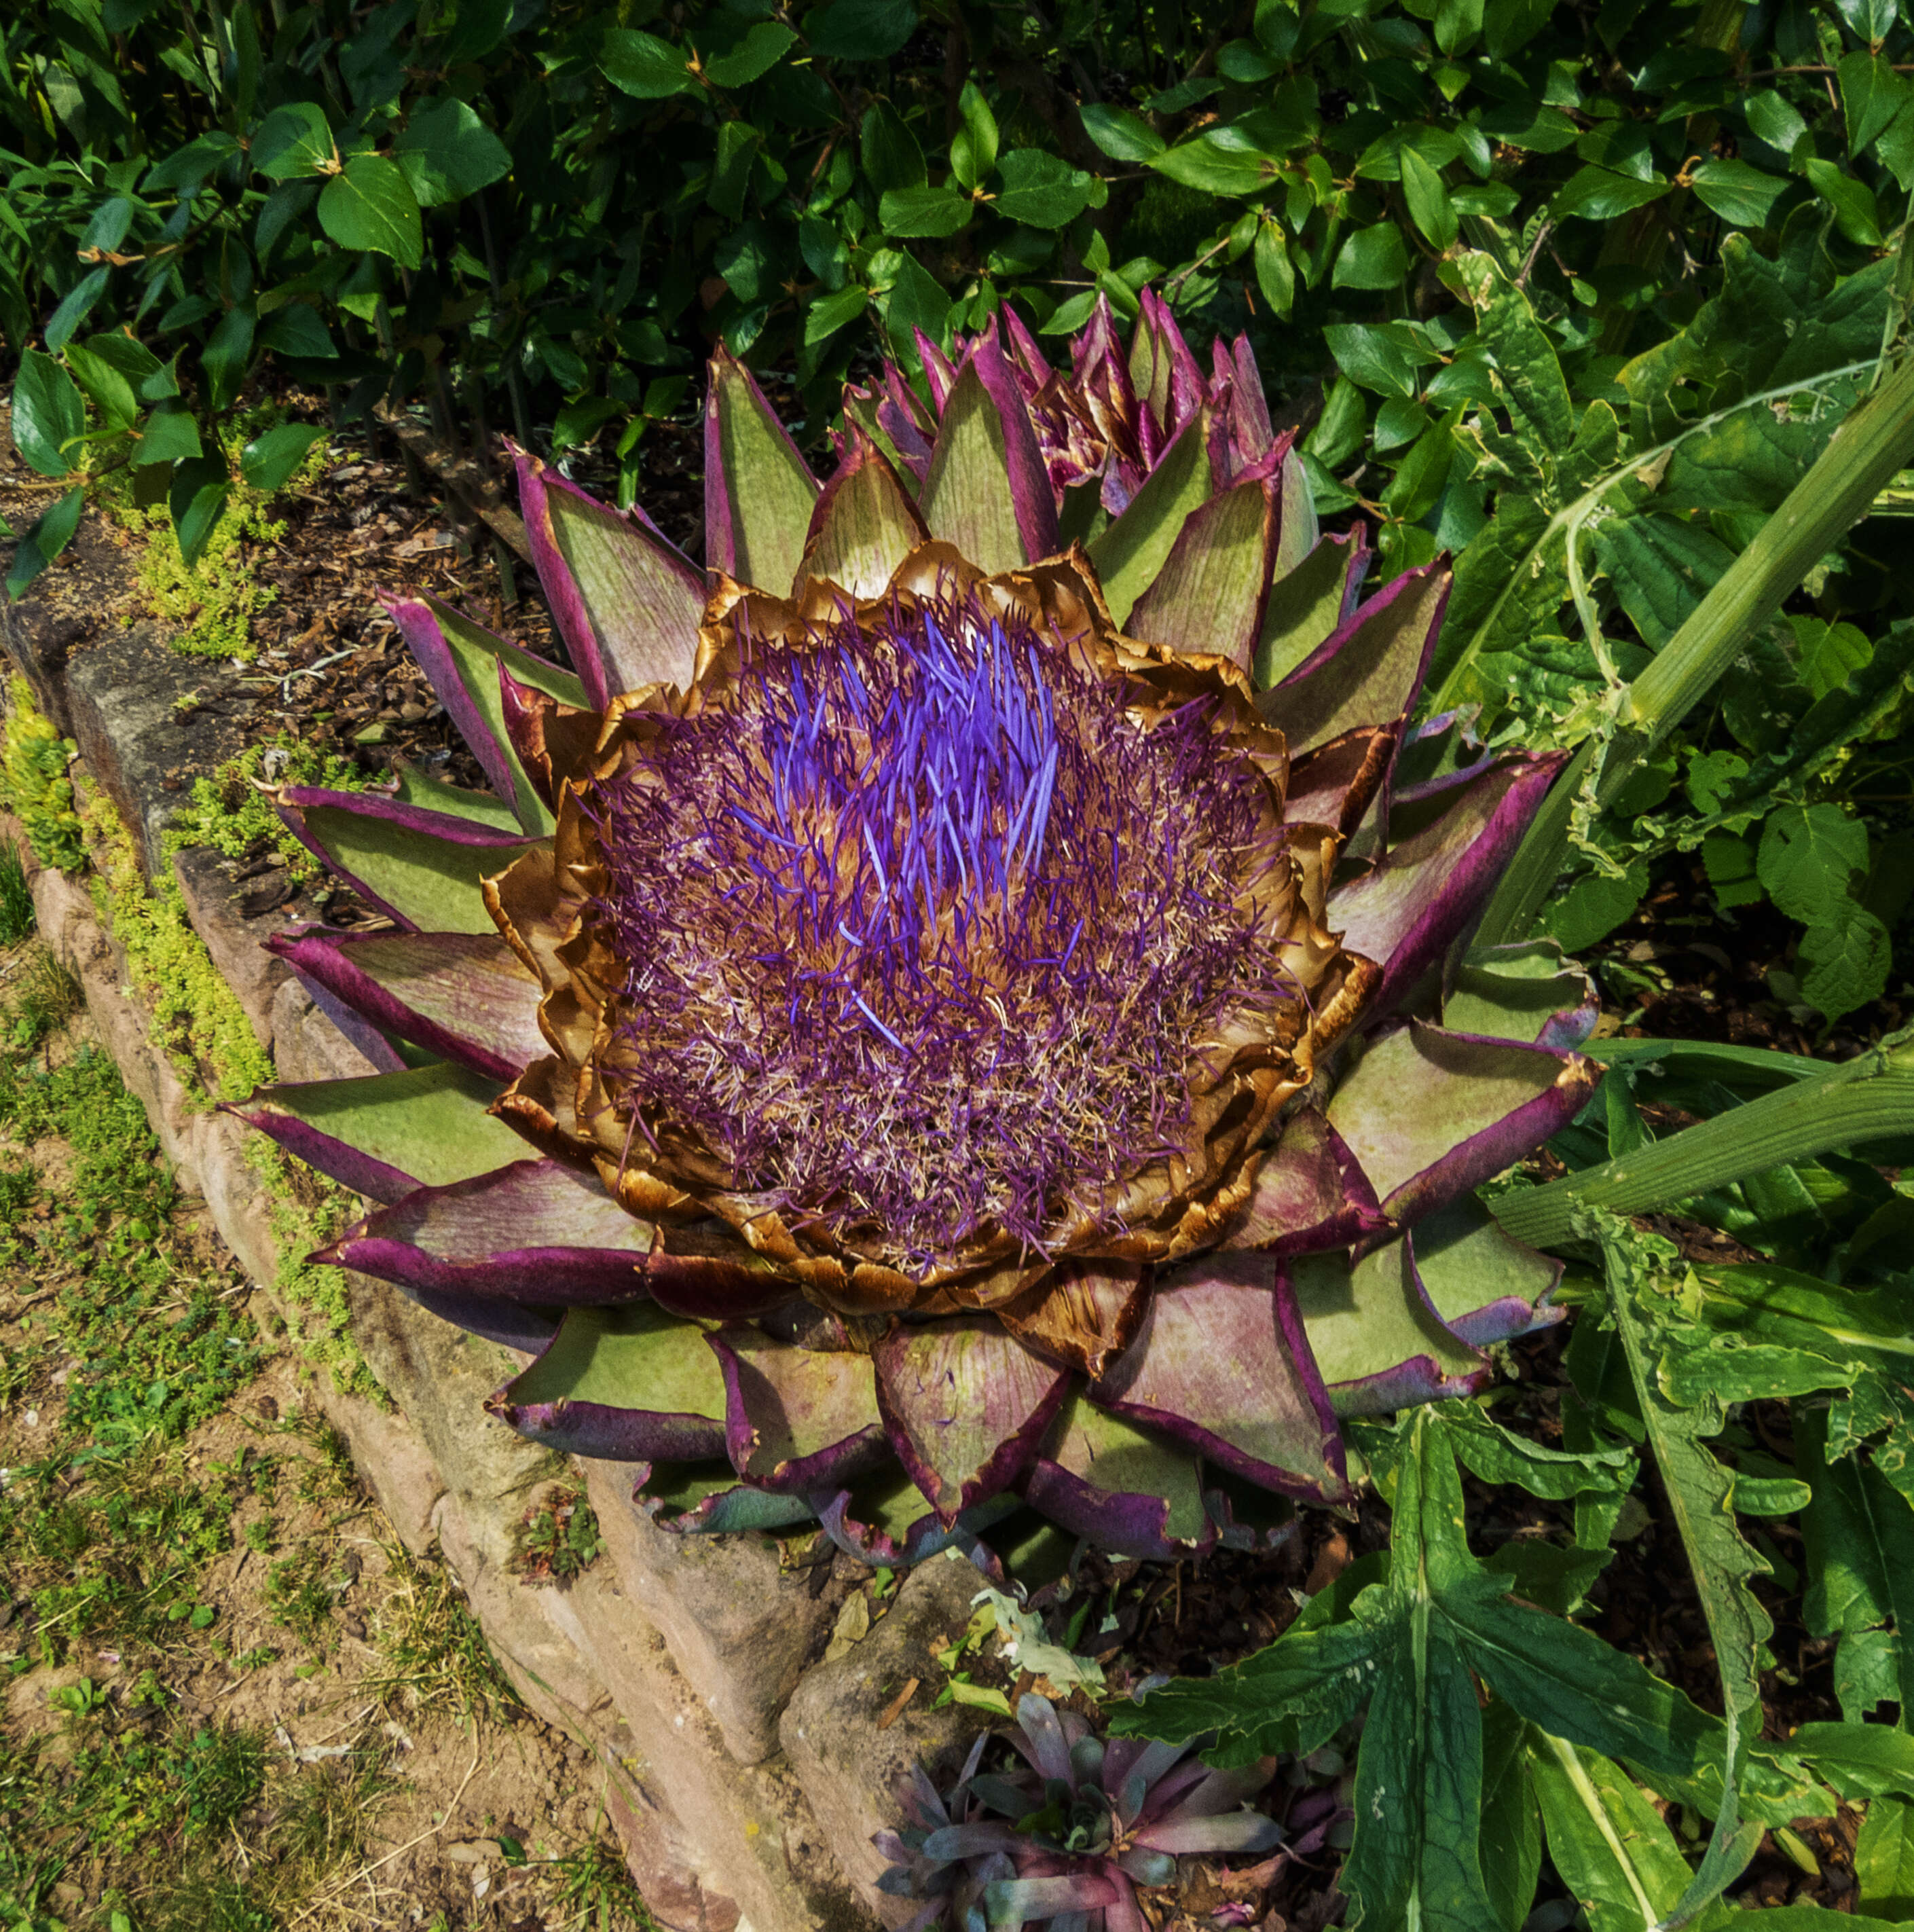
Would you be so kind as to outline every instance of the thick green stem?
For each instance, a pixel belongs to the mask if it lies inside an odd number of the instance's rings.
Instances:
[[[1578,1214],[1594,1208],[1623,1215],[1648,1212],[1782,1164],[1875,1138],[1914,1132],[1914,1029],[1904,1032],[1813,1080],[1773,1092],[1634,1153],[1536,1189],[1509,1195],[1490,1204],[1504,1232],[1523,1241],[1544,1246],[1571,1237]]]
[[[1596,784],[1595,806],[1605,808],[1637,765],[1713,686],[1821,558],[1834,548],[1899,470],[1914,460],[1914,358],[1911,358],[1850,412],[1809,471],[1622,699]],[[1558,778],[1504,878],[1480,928],[1480,943],[1496,944],[1525,936],[1559,872],[1568,846],[1574,804],[1593,754],[1593,740]]]

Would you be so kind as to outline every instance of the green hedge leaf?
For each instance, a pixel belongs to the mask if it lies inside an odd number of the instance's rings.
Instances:
[[[254,169],[275,181],[316,175],[336,156],[333,137],[324,110],[313,102],[297,102],[277,107],[266,116],[253,139],[249,154]]]
[[[52,356],[30,349],[22,354],[12,398],[12,434],[18,452],[35,471],[50,478],[64,477],[72,469],[67,448],[85,432],[85,406],[80,392],[59,362]]]
[[[422,208],[455,202],[503,178],[511,170],[511,155],[502,143],[464,100],[445,97],[415,110],[393,143],[392,155]]]
[[[362,152],[349,158],[341,174],[328,182],[320,196],[317,214],[326,232],[344,248],[386,254],[408,269],[418,269],[422,259],[423,233],[418,202],[404,173],[394,163],[376,154]]]

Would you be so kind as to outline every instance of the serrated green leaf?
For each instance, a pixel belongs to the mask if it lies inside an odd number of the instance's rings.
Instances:
[[[68,448],[85,432],[85,406],[79,388],[54,356],[29,349],[22,353],[12,397],[12,435],[19,454],[40,475],[56,478],[68,475],[72,466]]]
[[[1089,206],[1094,185],[1092,177],[1042,148],[1016,148],[1001,157],[998,174],[1002,184],[994,198],[997,212],[1006,218],[1041,230],[1064,227]]]
[[[423,233],[418,202],[404,172],[394,162],[370,152],[352,155],[341,173],[328,182],[320,196],[316,211],[322,227],[341,248],[386,254],[406,268],[417,270],[422,259]]]
[[[605,76],[623,92],[640,100],[654,100],[698,91],[686,51],[656,36],[637,29],[614,28],[607,30],[599,52],[599,66]]]
[[[1851,901],[1850,885],[1867,868],[1868,838],[1866,824],[1832,804],[1778,806],[1766,822],[1756,865],[1762,884],[1779,910],[1804,925],[1814,925],[1832,916],[1840,902]]]
[[[1904,1712],[1914,1708],[1914,1508],[1862,1457],[1828,1456],[1828,1415],[1803,1406],[1794,1412],[1798,1466],[1813,1489],[1814,1499],[1801,1518],[1809,1574],[1804,1600],[1804,1618],[1816,1635],[1840,1636],[1844,1650],[1856,1636],[1892,1626],[1892,1660],[1898,1700]]]
[[[302,464],[312,447],[324,438],[326,430],[316,424],[283,424],[253,440],[244,447],[241,457],[242,477],[248,487],[269,495],[282,489]]]
[[[1103,152],[1119,161],[1138,164],[1149,163],[1165,151],[1166,143],[1138,115],[1127,110],[1093,101],[1084,104],[1079,110],[1086,134]]]
[[[761,20],[754,24],[740,43],[726,53],[712,57],[704,64],[706,75],[715,85],[728,88],[739,88],[756,81],[769,72],[796,43],[798,37],[794,29],[778,21]]]
[[[312,102],[294,102],[275,108],[261,124],[251,140],[250,160],[254,170],[275,181],[318,175],[322,164],[332,161],[335,146],[324,109]]]
[[[422,208],[455,202],[503,178],[511,170],[511,155],[502,142],[465,101],[452,97],[444,97],[415,108],[393,143],[392,154]]]
[[[1832,1022],[1875,1000],[1885,991],[1892,961],[1892,945],[1888,928],[1875,915],[1851,898],[1837,902],[1822,918],[1810,925],[1802,938],[1797,957],[1802,992],[1806,1000]]]
[[[1726,1426],[1726,1411],[1713,1399],[1684,1406],[1666,1394],[1659,1372],[1664,1356],[1708,1341],[1708,1330],[1672,1319],[1657,1320],[1648,1304],[1648,1280],[1627,1245],[1604,1231],[1602,1240],[1610,1310],[1628,1362],[1639,1410],[1700,1598],[1727,1704],[1749,1728],[1758,1730],[1761,1699],[1758,1673],[1768,1658],[1773,1622],[1750,1586],[1753,1578],[1772,1574],[1771,1566],[1740,1536],[1733,1514],[1733,1476],[1702,1444]]]

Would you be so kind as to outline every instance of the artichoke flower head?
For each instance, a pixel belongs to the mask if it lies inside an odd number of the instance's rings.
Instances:
[[[1103,311],[1058,373],[1017,325],[925,356],[928,403],[897,369],[848,403],[834,472],[820,484],[748,371],[720,350],[706,406],[706,567],[524,455],[519,487],[535,560],[572,668],[534,657],[430,598],[389,608],[493,787],[478,794],[406,772],[392,793],[281,792],[286,821],[390,926],[290,932],[274,946],[382,1071],[259,1093],[244,1118],[378,1205],[317,1258],[384,1279],[431,1312],[532,1357],[489,1406],[556,1449],[629,1462],[641,1506],[686,1532],[819,1524],[864,1561],[905,1562],[955,1543],[990,1568],[1051,1527],[1123,1554],[1160,1557],[1282,1534],[1295,1502],[1349,1496],[1337,1419],[1479,1386],[1490,1343],[1550,1319],[1558,1266],[1502,1236],[1471,1190],[1534,1149],[1587,1096],[1587,982],[1546,946],[1466,951],[1468,928],[1557,768],[1552,758],[1488,756],[1454,718],[1411,724],[1448,586],[1432,567],[1360,596],[1365,547],[1318,531],[1287,438],[1274,436],[1246,345],[1218,349],[1208,380],[1153,296],[1126,354]]]

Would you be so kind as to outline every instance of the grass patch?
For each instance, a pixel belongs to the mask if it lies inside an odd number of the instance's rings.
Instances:
[[[26,938],[35,924],[35,910],[19,852],[9,843],[0,844],[0,946],[11,946]]]
[[[368,1691],[376,1692],[409,1712],[444,1709],[464,1718],[482,1716],[504,1722],[522,1711],[519,1700],[485,1642],[484,1634],[447,1564],[436,1555],[417,1558],[395,1540],[384,1546],[389,1574],[371,1633],[382,1667],[363,1680]]]

